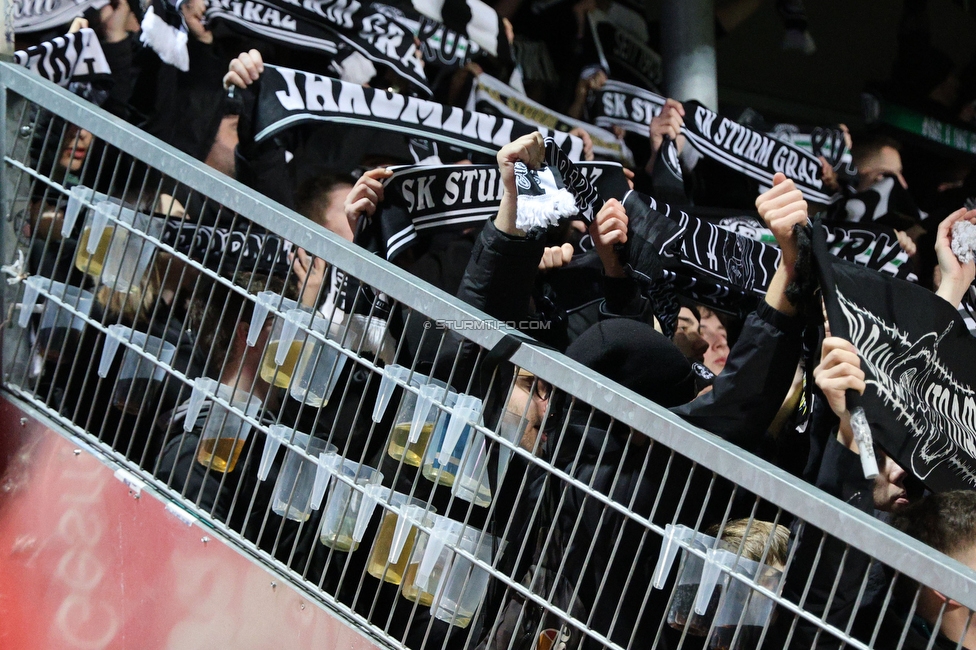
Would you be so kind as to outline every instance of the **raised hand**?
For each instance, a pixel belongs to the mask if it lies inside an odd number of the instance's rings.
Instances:
[[[976,210],[968,210],[961,208],[943,220],[938,229],[935,248],[941,275],[941,280],[937,294],[950,302],[954,308],[958,308],[963,297],[976,276],[976,264],[972,262],[961,264],[952,250],[952,228],[954,224],[964,220],[976,225]]]
[[[223,85],[226,90],[233,86],[241,89],[245,89],[259,79],[264,70],[263,58],[258,50],[252,49],[247,52],[243,52],[236,58],[231,61],[228,67],[228,71],[223,78]]]
[[[625,277],[625,271],[614,248],[627,242],[628,224],[628,216],[624,207],[617,199],[609,199],[598,213],[590,227],[589,232],[604,268],[605,274],[609,277]]]
[[[120,42],[128,37],[128,28],[135,25],[128,25],[132,14],[128,0],[117,0],[106,5],[99,10],[99,18],[102,30],[101,37],[107,43],[115,43]]]
[[[198,41],[208,45],[213,42],[213,34],[205,27],[204,19],[207,7],[206,0],[186,0],[179,6],[182,13],[188,29],[191,35]]]
[[[365,172],[357,181],[345,199],[344,206],[345,213],[353,233],[357,230],[359,219],[364,215],[368,217],[374,215],[377,205],[384,199],[384,187],[382,180],[392,175],[391,171],[385,168],[377,168]]]
[[[851,449],[853,446],[853,434],[849,425],[850,414],[847,409],[845,392],[850,389],[862,394],[865,389],[865,375],[860,366],[860,359],[853,344],[843,338],[829,337],[824,339],[822,346],[822,359],[814,370],[815,383],[820,388],[832,410],[842,421],[839,434],[839,440]]]
[[[792,228],[795,224],[805,225],[808,221],[808,207],[800,190],[796,189],[794,182],[781,173],[776,173],[773,179],[773,187],[756,199],[756,206],[760,215],[773,234],[782,252],[781,267],[792,275],[798,253],[797,241]]]
[[[565,243],[559,246],[548,247],[544,249],[542,258],[539,264],[539,270],[544,272],[553,269],[559,268],[566,265],[571,261],[574,250],[572,244]]]
[[[685,112],[682,104],[675,100],[668,98],[661,112],[651,120],[649,128],[649,136],[651,145],[652,155],[658,151],[662,145],[665,136],[676,142],[681,132]]]
[[[315,308],[324,281],[327,263],[322,259],[311,256],[303,249],[299,248],[293,253],[289,254],[289,258],[292,263],[292,269],[301,292],[300,304],[307,307]]]
[[[544,163],[545,146],[543,137],[538,131],[521,137],[505,146],[498,152],[496,159],[498,163],[504,191],[495,225],[498,230],[510,235],[525,236],[516,227],[517,201],[517,189],[515,179],[515,163],[521,162],[531,169],[536,169]]]

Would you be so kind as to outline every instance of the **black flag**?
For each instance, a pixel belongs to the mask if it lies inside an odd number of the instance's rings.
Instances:
[[[867,387],[861,401],[875,440],[897,463],[920,478],[932,490],[976,489],[976,340],[969,333],[959,313],[944,299],[921,287],[841,260],[827,253],[822,228],[813,227],[814,249],[832,335],[847,339],[857,348]]]

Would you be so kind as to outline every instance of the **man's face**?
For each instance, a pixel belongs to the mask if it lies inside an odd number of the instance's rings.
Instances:
[[[239,118],[235,115],[227,115],[221,120],[215,140],[204,162],[209,166],[231,177],[235,177],[235,161],[234,152],[239,140],[237,128]]]
[[[59,160],[59,166],[73,172],[78,172],[82,167],[89,148],[91,145],[93,137],[91,133],[74,125],[70,125],[67,129],[64,141],[64,145]]]
[[[687,307],[681,307],[678,313],[676,331],[686,333],[684,334],[698,333],[700,325],[693,312]]]
[[[907,492],[904,486],[904,481],[907,473],[889,457],[882,452],[878,452],[879,475],[874,480],[873,498],[875,508],[882,511],[889,512],[894,511],[908,504]]]
[[[520,422],[522,415],[525,414],[525,429],[518,444],[522,448],[530,452],[535,452],[543,416],[546,410],[551,389],[547,383],[541,380],[537,380],[532,374],[520,373],[517,378],[510,398],[506,406],[507,416],[509,420],[516,424]],[[545,444],[545,438],[543,433],[543,439],[541,443]],[[541,451],[542,444],[538,447]]]
[[[352,225],[345,215],[344,202],[353,186],[349,184],[341,184],[332,189],[328,195],[328,201],[326,209],[317,215],[315,221],[333,233],[351,242],[354,238],[354,231]]]
[[[704,355],[704,365],[716,375],[721,373],[725,366],[730,352],[727,337],[726,329],[717,316],[711,312],[706,312],[702,317],[700,323],[700,332],[702,337],[709,345]]]
[[[891,147],[885,147],[881,148],[875,155],[864,162],[858,170],[859,178],[858,191],[864,191],[878,182],[886,173],[895,175],[902,187],[908,190],[908,185],[903,175],[902,160],[898,151]]]

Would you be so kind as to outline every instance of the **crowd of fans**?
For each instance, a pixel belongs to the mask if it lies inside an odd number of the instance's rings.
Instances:
[[[174,257],[159,252],[143,285],[120,296],[74,266],[81,224],[61,240],[65,195],[36,181],[23,233],[31,243],[30,272],[92,289],[98,298],[91,318],[148,332],[175,345],[171,368],[191,380],[204,376],[260,399],[263,424],[283,423],[334,444],[342,456],[382,471],[384,485],[423,500],[439,513],[497,536],[496,568],[623,647],[644,645],[664,628],[661,644],[674,644],[682,633],[661,625],[671,592],[650,589],[661,539],[591,494],[596,492],[655,523],[702,526],[748,517],[757,525],[733,535],[731,522],[714,533],[749,559],[773,558],[784,568],[790,520],[768,504],[757,505],[731,484],[592,408],[582,407],[556,388],[389,300],[347,273],[296,247],[285,265],[246,273],[225,259],[215,268],[229,283],[211,283]],[[856,348],[834,336],[786,290],[796,280],[797,232],[821,206],[810,205],[791,181],[778,173],[765,188],[694,154],[682,135],[685,107],[671,98],[641,138],[619,132],[636,156],[630,186],[653,197],[660,148],[676,143],[684,173],[684,204],[720,208],[753,207],[783,253],[765,298],[729,314],[681,296],[676,332],[665,337],[648,291],[629,274],[620,254],[635,238],[624,204],[608,199],[588,227],[577,222],[536,233],[516,227],[515,164],[541,165],[544,145],[540,134],[526,135],[501,148],[495,160],[443,145],[424,164],[497,162],[504,191],[497,217],[481,226],[425,238],[396,260],[398,267],[502,321],[520,323],[531,337],[725,440],[758,455],[976,569],[976,498],[970,493],[927,494],[919,481],[878,449],[879,477],[864,479],[844,391],[866,389]],[[348,125],[295,129],[256,143],[253,95],[268,62],[327,75],[339,74],[325,55],[210,27],[204,0],[155,7],[188,31],[189,71],[178,71],[138,41],[139,25],[126,0],[118,0],[73,22],[96,29],[114,78],[102,107],[300,214],[340,238],[363,246],[372,220],[380,217],[389,165],[418,163],[417,144],[404,135]],[[398,598],[396,586],[364,576],[367,553],[342,552],[319,543],[319,513],[300,523],[271,514],[271,492],[282,466],[279,458],[264,481],[258,479],[263,436],[251,435],[236,466],[221,473],[198,458],[210,406],[187,424],[190,386],[169,375],[156,395],[130,393],[122,410],[109,407],[114,387],[63,354],[46,354],[38,345],[37,390],[51,405],[149,470],[177,492],[327,592],[411,647],[535,647],[538,634],[524,639],[525,626],[558,627],[493,579],[478,621],[466,630],[429,617],[425,609]],[[793,559],[782,594],[837,627],[869,640],[882,614],[878,646],[923,647],[976,647],[976,622],[967,608],[926,587],[886,592],[893,577],[862,554],[808,527],[792,529]],[[386,453],[395,409],[372,421],[384,365],[400,364],[483,399],[484,425],[496,431],[507,412],[521,421],[506,472],[497,473],[499,446],[493,443],[492,508],[451,498],[451,490],[421,480],[419,470]],[[486,68],[553,109],[585,121],[589,94],[609,79],[583,43],[588,12],[648,41],[648,24],[632,8],[613,2],[545,3],[498,0],[516,56],[510,68],[489,57],[458,67],[426,63],[436,101],[464,106],[472,80]],[[165,177],[155,186],[111,168],[125,157],[80,128],[42,115],[35,123],[32,165],[68,190],[79,184],[182,223],[254,228]],[[342,366],[334,398],[315,409],[292,398],[287,384],[263,378],[261,364],[275,318],[269,315],[255,344],[248,340],[258,291],[270,291],[324,317],[356,361]],[[930,213],[903,209],[880,222],[897,230],[901,248],[917,262],[919,280],[958,309],[976,274],[973,262],[962,264],[951,251],[952,223],[976,220],[976,211],[933,201]],[[910,194],[897,141],[875,133],[847,133],[857,175],[844,176],[823,159],[823,182],[849,199],[891,180]],[[770,627],[763,647],[840,647],[809,622],[780,612]],[[814,49],[801,2],[777,2],[797,49]],[[380,66],[368,84],[412,91]],[[720,34],[742,20],[727,6],[715,17]],[[76,349],[101,350],[103,335],[87,329]],[[965,191],[972,180],[947,178],[945,192]],[[590,489],[549,477],[554,467]],[[595,643],[570,625],[572,643]],[[740,12],[756,11],[759,3],[738,2]],[[861,584],[867,571],[876,573],[866,591]]]

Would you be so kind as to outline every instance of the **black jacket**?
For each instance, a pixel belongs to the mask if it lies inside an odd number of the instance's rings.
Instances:
[[[798,546],[782,594],[791,601],[799,603],[804,594],[803,609],[842,630],[851,625],[852,635],[869,644],[879,617],[883,617],[874,646],[880,648],[900,647],[906,650],[925,650],[934,635],[933,648],[956,648],[956,642],[945,637],[917,615],[908,621],[914,589],[905,588],[904,579],[896,583],[893,598],[885,609],[885,601],[895,573],[885,566],[871,562],[871,556],[836,539],[811,526],[805,526],[798,540]],[[884,518],[886,514],[875,510],[873,496],[874,480],[864,478],[859,456],[831,436],[826,443],[816,485],[827,493],[872,516]],[[803,619],[798,619],[794,627],[794,617],[781,615],[773,638],[781,642],[766,643],[766,647],[787,647],[783,642],[793,627],[790,649],[811,648],[819,628]],[[842,642],[821,630],[816,647],[826,649],[841,648]],[[864,594],[858,596],[866,579]],[[904,631],[904,645],[898,645]]]
[[[544,491],[555,513],[553,521],[532,520],[521,533],[510,529],[509,551],[518,555],[521,544],[510,540],[533,540],[537,531],[553,530],[554,535],[542,560],[557,577],[579,587],[578,595],[590,615],[590,626],[626,647],[633,632],[639,638],[653,639],[671,591],[653,591],[645,602],[661,538],[574,488],[545,476],[536,476],[525,494],[536,495]],[[628,429],[585,407],[558,415],[551,406],[549,418],[553,465],[661,526],[676,521],[695,525],[703,510],[707,513],[703,521],[718,521],[728,505],[732,485],[724,481],[711,486],[712,474],[658,445],[649,444],[642,436],[630,437]],[[713,392],[673,410],[677,415],[747,449],[755,449],[784,398],[799,359],[802,324],[764,304],[748,318],[724,372],[716,380]],[[514,238],[501,233],[489,222],[478,241],[458,296],[499,319],[519,321],[533,317],[530,305],[532,283],[544,244],[540,238]],[[524,561],[509,574],[518,581],[526,567]],[[484,609],[489,617],[498,612],[498,603],[489,602]],[[511,508],[535,506],[523,495]],[[505,482],[523,479],[510,471]],[[557,436],[558,430],[568,419],[568,426]],[[515,517],[522,522],[532,517]]]

